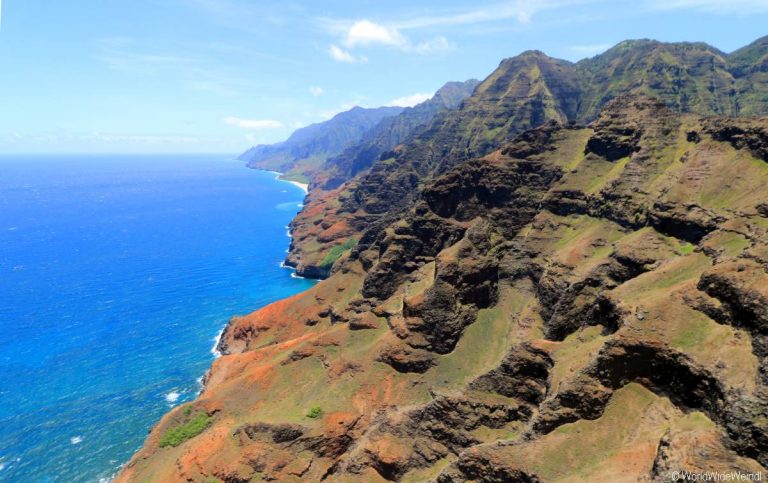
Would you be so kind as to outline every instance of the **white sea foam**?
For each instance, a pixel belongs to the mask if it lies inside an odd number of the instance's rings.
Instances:
[[[290,183],[299,188],[306,194],[308,193],[308,184],[298,182],[294,181],[290,181],[284,180]]]
[[[111,475],[108,477],[103,477],[98,479],[99,483],[112,483],[116,477],[117,476],[117,472],[116,472]],[[120,465],[119,468],[121,468],[125,465]]]
[[[218,346],[226,326],[220,330],[214,338],[213,341],[214,343],[212,347],[210,352],[214,357],[215,358],[221,357],[222,353],[218,350]]]
[[[284,174],[279,172],[268,170],[268,172],[275,174],[275,179],[279,181],[287,182],[299,188],[306,194],[308,193],[308,184],[295,181],[287,180],[279,178]]]
[[[72,445],[76,445],[82,442],[83,441],[83,437],[81,436],[74,436],[70,438],[70,442]]]
[[[165,400],[170,404],[175,404],[178,400],[180,397],[180,393],[176,391],[173,391],[165,395]]]

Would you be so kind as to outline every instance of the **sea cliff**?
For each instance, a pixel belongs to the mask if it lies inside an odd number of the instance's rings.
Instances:
[[[313,180],[305,206],[292,224],[293,239],[289,261],[303,273],[326,278],[311,289],[229,322],[200,398],[172,410],[152,430],[144,446],[118,476],[118,481],[562,481],[668,481],[672,470],[762,472],[768,464],[768,183],[768,117],[754,92],[765,93],[766,42],[730,55],[704,45],[630,40],[591,60],[573,64],[530,51],[504,62],[454,109],[444,110],[364,170],[330,186]]]

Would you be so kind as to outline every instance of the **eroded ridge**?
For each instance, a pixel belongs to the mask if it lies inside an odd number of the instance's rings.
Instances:
[[[357,246],[340,256],[330,277],[309,291],[230,322],[200,399],[172,410],[152,431],[145,446],[120,475],[119,480],[206,481],[246,482],[256,479],[300,481],[666,481],[671,470],[764,472],[768,462],[768,382],[766,368],[768,325],[768,164],[762,154],[766,119],[708,119],[676,114],[654,99],[634,96],[615,99],[587,126],[547,122],[486,156],[447,166],[398,216],[386,215],[365,230]],[[175,448],[159,448],[160,437],[188,416],[204,410],[213,419],[209,428]]]

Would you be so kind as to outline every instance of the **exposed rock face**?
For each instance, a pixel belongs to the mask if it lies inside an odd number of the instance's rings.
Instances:
[[[748,149],[755,157],[768,162],[768,131],[765,126],[758,122],[749,123],[744,121],[737,123],[730,120],[717,119],[713,119],[704,126],[705,131],[717,140],[728,142],[737,149]]]
[[[574,64],[548,57],[541,52],[529,51],[503,61],[491,75],[476,87],[472,96],[401,137],[402,130],[393,125],[387,130],[398,140],[379,149],[363,143],[353,155],[341,157],[319,171],[309,198],[325,206],[326,219],[341,222],[349,228],[344,237],[359,240],[373,228],[382,230],[418,200],[417,192],[455,165],[504,147],[519,134],[548,122],[581,124],[595,120],[605,105],[622,96],[650,96],[658,100],[650,101],[678,112],[690,112],[702,115],[758,115],[768,113],[768,45],[763,38],[729,55],[702,43],[665,43],[648,40],[624,41],[600,55]],[[639,148],[638,138],[646,133],[646,126],[637,124],[636,119],[602,119],[614,129],[601,129],[587,144],[585,151],[618,163]],[[296,230],[305,242],[294,244],[289,259],[305,276],[326,276],[330,271],[317,266],[336,241],[324,242],[308,224],[300,223]],[[729,126],[705,124],[700,128],[727,137],[739,147],[752,149],[757,157],[765,159],[765,133],[756,125],[741,123],[742,133]],[[660,205],[645,215],[671,227],[689,217],[669,212],[670,206]],[[340,189],[344,194],[328,203],[322,189]],[[698,226],[684,228],[694,239],[707,233]],[[710,214],[702,212],[697,205],[686,208],[705,220]],[[697,129],[686,132],[691,143],[702,135]],[[357,155],[366,160],[355,168],[348,166]],[[524,151],[507,156],[526,158]],[[377,128],[377,137],[387,137]],[[652,123],[659,124],[654,117],[647,117]],[[546,135],[545,131],[537,131],[536,136]],[[642,214],[628,213],[630,218]],[[505,149],[518,149],[512,144]]]
[[[667,107],[674,93],[655,83],[665,103],[639,94],[604,102],[586,127],[568,123],[572,113],[593,108],[569,96],[580,91],[567,63],[551,62],[535,51],[503,65],[457,111],[469,117],[442,114],[445,126],[465,126],[452,134],[433,124],[432,135],[398,148],[393,157],[307,204],[310,215],[294,223],[298,245],[322,238],[335,247],[351,236],[357,243],[344,249],[328,270],[329,278],[308,291],[232,321],[220,340],[223,356],[214,362],[199,400],[172,410],[151,432],[144,447],[120,474],[117,481],[250,481],[257,479],[289,481],[669,481],[672,471],[765,471],[768,464],[768,383],[766,358],[768,265],[767,164],[760,153],[767,119],[703,118]],[[712,82],[720,82],[729,59],[698,44],[670,48],[643,42],[619,46],[603,63],[617,69],[638,62],[652,69],[647,78],[660,82],[674,71],[663,59],[692,50]],[[493,102],[511,105],[503,85],[517,93],[516,113],[537,124],[496,150],[478,140],[477,113],[491,116]],[[211,427],[177,447],[159,448],[159,440],[189,408],[212,415]],[[727,99],[701,92],[698,102],[687,96],[688,106],[730,108]],[[496,120],[510,136],[520,118],[507,125],[501,113]],[[651,58],[622,55],[639,49]]]

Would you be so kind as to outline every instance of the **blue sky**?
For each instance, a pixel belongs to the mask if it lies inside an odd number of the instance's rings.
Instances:
[[[282,141],[294,128],[325,119],[354,105],[412,104],[429,96],[446,81],[485,77],[505,58],[532,48],[573,61],[595,54],[626,38],[653,38],[665,41],[704,41],[728,52],[768,34],[768,0],[439,0],[272,1],[222,0],[2,0],[0,39],[0,153],[204,152],[237,153],[254,143]]]

